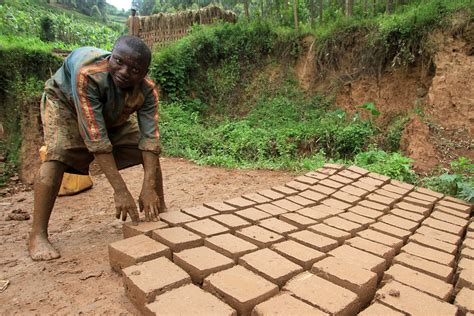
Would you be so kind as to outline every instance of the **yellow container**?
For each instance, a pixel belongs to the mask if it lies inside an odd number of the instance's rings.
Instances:
[[[91,177],[88,175],[81,175],[66,173],[64,174],[60,190],[58,194],[60,196],[69,195],[73,195],[79,193],[92,187],[93,183]],[[41,161],[44,161],[46,153],[46,146],[42,146],[39,151],[40,155]]]

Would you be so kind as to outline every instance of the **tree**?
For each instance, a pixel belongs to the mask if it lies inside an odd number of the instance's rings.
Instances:
[[[351,15],[352,17],[353,7],[353,0],[346,0],[345,3],[345,12],[346,16],[350,17]]]
[[[319,14],[320,22],[322,25],[323,21],[323,0],[319,0]]]
[[[386,3],[386,13],[389,14],[393,13],[393,0],[387,0]]]
[[[295,31],[298,32],[299,30],[298,12],[298,0],[293,0],[293,13],[294,17]]]

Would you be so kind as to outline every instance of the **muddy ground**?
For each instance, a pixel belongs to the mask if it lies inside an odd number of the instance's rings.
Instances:
[[[50,233],[52,242],[62,252],[62,258],[48,262],[34,262],[29,258],[26,247],[26,242],[32,219],[25,221],[6,221],[7,214],[17,208],[32,212],[33,198],[33,191],[22,192],[0,199],[0,279],[7,279],[11,282],[6,291],[0,294],[0,314],[92,314],[136,314],[137,311],[125,295],[121,277],[111,270],[108,262],[107,245],[112,242],[121,239],[121,222],[115,219],[115,214],[111,187],[103,175],[93,176],[94,187],[86,192],[73,196],[58,198],[51,220]],[[285,183],[296,175],[290,173],[261,170],[236,170],[198,166],[183,159],[163,158],[162,163],[167,204],[170,210],[192,206],[205,202],[225,200],[245,193],[268,188]],[[141,167],[137,166],[123,171],[122,174],[133,195],[138,198],[143,175]]]

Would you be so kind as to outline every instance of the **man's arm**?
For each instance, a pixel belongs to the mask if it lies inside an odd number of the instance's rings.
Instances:
[[[148,151],[142,151],[144,165],[144,177],[142,189],[139,200],[140,211],[145,211],[145,216],[146,220],[155,220],[159,219],[159,215],[160,207],[159,198],[157,192],[157,186],[159,185],[156,181],[157,170],[158,164],[157,162],[159,158],[158,154]]]

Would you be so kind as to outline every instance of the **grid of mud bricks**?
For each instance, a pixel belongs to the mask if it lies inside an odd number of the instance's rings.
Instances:
[[[418,188],[354,166],[347,168],[334,164],[327,164],[322,168],[299,177],[284,185],[220,202],[212,202],[194,207],[161,214],[161,221],[134,226],[127,224],[122,227],[125,239],[109,245],[109,257],[112,268],[123,275],[126,294],[141,312],[148,315],[345,315],[460,315],[474,313],[474,224],[471,219],[472,205],[423,188]]]

